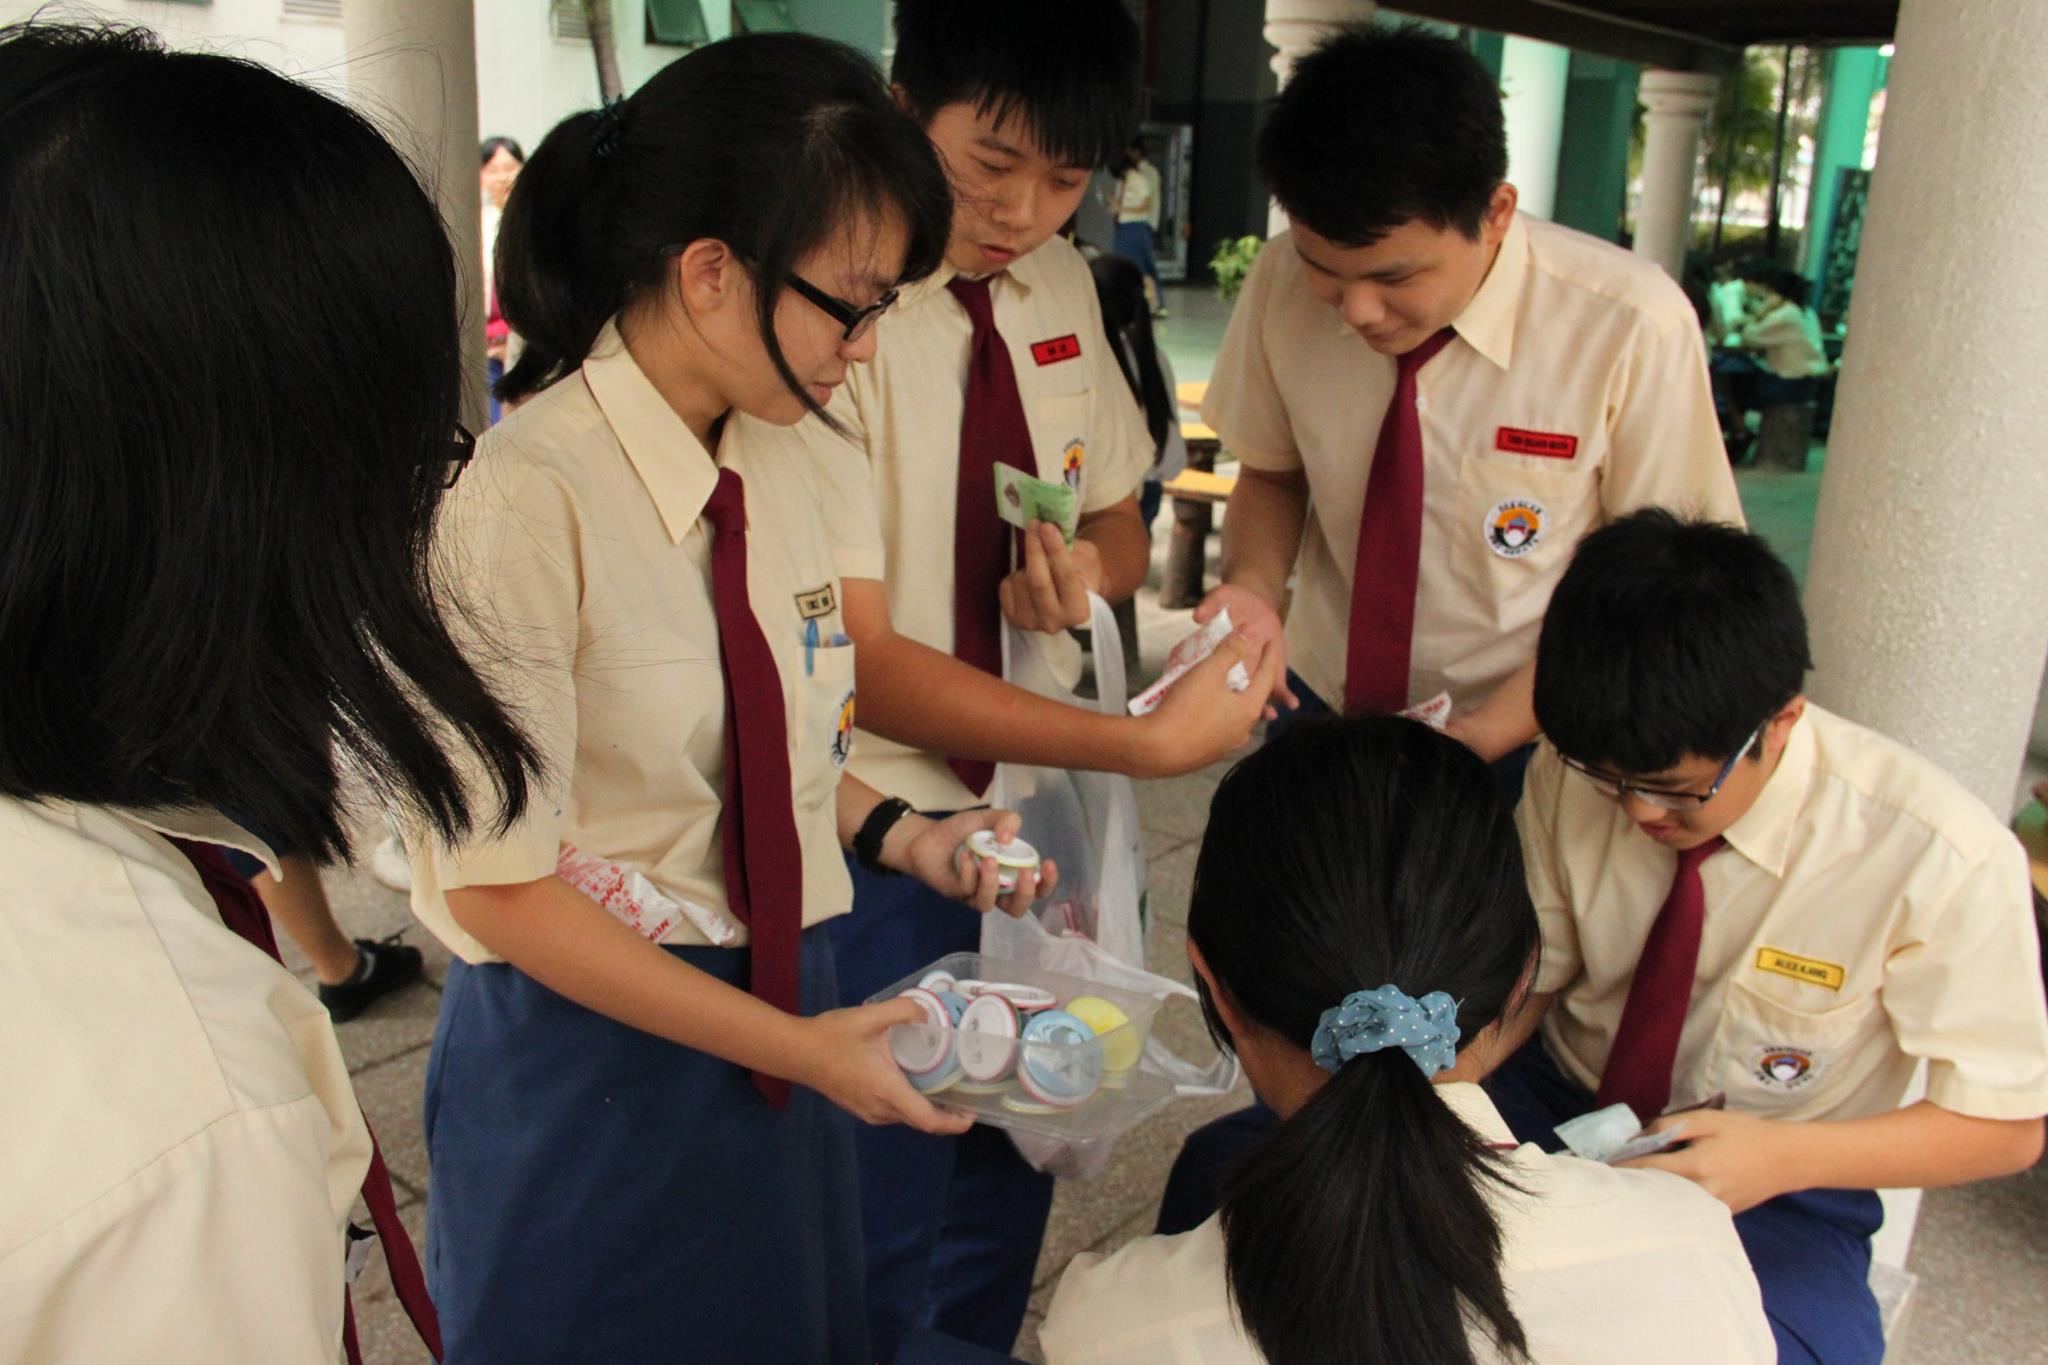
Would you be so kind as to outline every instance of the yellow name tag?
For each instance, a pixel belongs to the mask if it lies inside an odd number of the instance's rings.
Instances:
[[[1781,975],[1836,991],[1842,988],[1846,973],[1842,966],[1791,954],[1777,949],[1765,947],[1758,950],[1755,967],[1759,970]]]

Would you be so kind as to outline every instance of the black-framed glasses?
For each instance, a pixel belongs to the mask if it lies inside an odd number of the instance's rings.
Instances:
[[[453,488],[474,456],[477,440],[476,436],[458,422],[449,440],[448,450],[439,467],[439,486],[444,490]]]
[[[1618,801],[1630,795],[1664,812],[1701,808],[1714,798],[1732,773],[1736,765],[1752,748],[1768,724],[1767,720],[1759,723],[1720,770],[1706,792],[1675,791],[1637,785],[1593,770],[1575,759],[1560,755],[1566,765],[1583,776],[1604,795]]]
[[[890,308],[898,298],[898,290],[890,289],[874,302],[863,307],[848,303],[824,291],[792,272],[786,276],[786,282],[791,289],[839,323],[843,329],[843,343],[857,342],[868,333],[880,316]]]

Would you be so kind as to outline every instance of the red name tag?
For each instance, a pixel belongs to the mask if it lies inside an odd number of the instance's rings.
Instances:
[[[1069,334],[1064,336],[1040,341],[1032,344],[1031,350],[1036,363],[1041,367],[1080,357],[1081,347],[1077,335]]]
[[[1568,460],[1575,456],[1578,439],[1570,434],[1540,432],[1501,426],[1497,433],[1497,450],[1538,457]]]

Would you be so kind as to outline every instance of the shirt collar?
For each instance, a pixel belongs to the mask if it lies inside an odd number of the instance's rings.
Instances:
[[[1495,1106],[1480,1085],[1468,1082],[1448,1082],[1434,1085],[1435,1093],[1457,1117],[1489,1144],[1499,1146],[1516,1145],[1515,1137]]]
[[[1457,333],[1479,353],[1503,370],[1511,365],[1516,319],[1529,270],[1531,245],[1522,213],[1514,213],[1495,259],[1481,285],[1452,324]]]
[[[897,306],[891,313],[905,311],[945,292],[949,283],[962,274],[943,259],[932,275],[902,288]],[[992,292],[999,287],[1015,291],[1021,297],[1028,297],[1032,286],[1015,268],[1046,247],[1042,246],[989,277]]]
[[[1751,862],[1775,876],[1781,876],[1787,860],[1794,825],[1811,789],[1818,764],[1818,751],[1807,716],[1803,712],[1791,729],[1776,769],[1770,774],[1751,806],[1723,835],[1727,842]]]
[[[625,346],[614,323],[605,324],[582,367],[583,379],[659,512],[673,543],[679,544],[698,519],[715,488],[718,470],[715,460],[642,371]]]
[[[267,844],[217,811],[207,808],[157,809],[105,808],[116,818],[139,825],[165,836],[230,848],[257,858],[273,878],[283,878],[278,856]]]

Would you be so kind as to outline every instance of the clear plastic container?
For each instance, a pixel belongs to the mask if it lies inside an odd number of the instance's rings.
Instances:
[[[913,1084],[940,1107],[970,1114],[979,1122],[1077,1143],[1114,1137],[1141,1122],[1174,1096],[1173,1082],[1145,1068],[1142,1053],[1160,1002],[1153,998],[1029,965],[970,953],[949,954],[869,998],[872,1004],[919,991],[929,1021],[890,1029],[890,1050]],[[964,1029],[952,1022],[964,1007],[975,1011]],[[1004,1004],[977,1005],[988,994]],[[941,985],[947,979],[964,989],[950,990]]]

